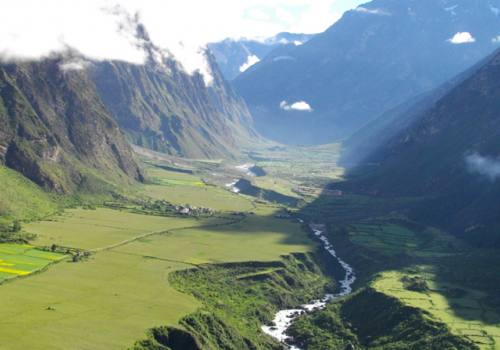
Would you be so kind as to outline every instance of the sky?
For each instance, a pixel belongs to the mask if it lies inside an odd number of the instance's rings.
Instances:
[[[315,33],[323,31],[340,18],[343,12],[367,1],[355,0],[153,0],[26,0],[7,1],[0,1],[0,59],[4,61],[24,59],[39,59],[56,52],[71,48],[94,60],[116,59],[137,63],[144,62],[145,55],[133,34],[130,17],[137,14],[139,19],[145,26],[155,44],[173,54],[185,67],[187,71],[203,70],[206,63],[200,49],[207,43],[221,40],[228,37],[235,38],[265,38],[282,31],[309,33]]]

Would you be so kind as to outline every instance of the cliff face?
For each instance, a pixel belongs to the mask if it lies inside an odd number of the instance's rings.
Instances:
[[[41,186],[62,193],[71,192],[78,188],[91,186],[97,181],[119,181],[142,180],[143,176],[135,160],[130,146],[123,136],[118,126],[102,104],[93,84],[84,70],[64,70],[61,58],[51,58],[42,61],[0,65],[0,162],[17,171]]]
[[[232,157],[239,154],[239,148],[257,137],[252,127],[252,120],[244,101],[235,94],[229,85],[225,82],[212,57],[208,57],[213,77],[212,82],[207,85],[200,74],[189,75],[180,67],[179,63],[162,55],[157,55],[155,60],[151,59],[144,65],[135,65],[122,62],[106,62],[94,64],[90,71],[103,102],[133,143],[153,150],[191,158],[211,158]]]

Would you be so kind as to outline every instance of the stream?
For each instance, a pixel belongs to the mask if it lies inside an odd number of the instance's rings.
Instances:
[[[353,268],[339,257],[332,245],[324,234],[325,230],[325,225],[315,224],[309,224],[310,227],[314,234],[323,244],[324,249],[330,253],[338,262],[345,271],[345,275],[344,279],[340,281],[340,291],[336,294],[326,294],[322,299],[310,301],[311,303],[303,305],[297,309],[281,310],[277,312],[271,326],[263,326],[261,327],[264,332],[277,340],[290,350],[301,350],[300,348],[288,344],[290,338],[286,333],[288,329],[297,318],[304,313],[322,309],[326,307],[327,303],[335,299],[348,295],[352,292],[352,286],[356,279]]]
[[[244,164],[236,166],[234,168],[241,172],[246,174],[246,175],[251,177],[255,177],[258,175],[252,171],[252,168],[256,166],[254,164],[246,163],[248,164]],[[240,193],[241,190],[236,186],[240,179],[234,179],[232,182],[228,183],[224,186],[234,193]]]

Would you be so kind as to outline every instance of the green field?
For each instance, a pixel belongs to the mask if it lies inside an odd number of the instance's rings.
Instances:
[[[294,190],[300,185],[304,185],[314,187],[320,189],[325,185],[333,181],[341,179],[344,174],[344,169],[335,164],[340,154],[340,144],[330,144],[328,145],[309,147],[292,146],[280,147],[250,152],[250,156],[256,161],[258,165],[264,168],[268,175],[253,179],[254,184],[262,188],[272,190],[290,196],[298,196]]]
[[[78,248],[86,250],[94,250],[99,249],[122,242],[153,232],[161,232],[187,226],[195,226],[203,223],[191,219],[181,218],[168,218],[159,216],[143,215],[103,208],[95,210],[72,209],[59,216],[53,217],[49,220],[27,224],[25,226],[25,231],[38,235],[34,242],[37,246],[50,246],[54,244],[65,247]]]
[[[400,225],[379,223],[380,224],[359,224],[353,225],[354,229],[351,235],[351,239],[354,243],[362,245],[389,255],[405,253],[409,253],[417,248],[419,241],[414,232]]]
[[[358,223],[351,225],[349,235],[352,242],[356,244],[388,256],[401,255],[405,255],[415,257],[442,257],[456,254],[464,251],[466,248],[465,244],[452,236],[434,228],[420,227],[412,223],[403,221],[397,222],[390,220],[380,220],[372,220],[365,223]]]
[[[275,207],[260,205],[254,215],[248,215],[238,223],[229,217],[201,219],[156,217],[106,209],[88,210],[72,210],[52,219],[27,225],[25,230],[40,235],[35,244],[46,245],[55,244],[96,251],[89,259],[78,263],[62,262],[53,266],[44,272],[0,287],[0,338],[12,349],[124,349],[143,337],[147,329],[161,325],[174,325],[183,317],[195,311],[200,305],[197,300],[172,288],[168,280],[169,273],[205,263],[238,262],[253,260],[272,261],[292,252],[308,252],[315,248],[298,224],[273,218]]]
[[[250,211],[254,209],[251,199],[245,197],[228,191],[227,189],[204,184],[199,177],[193,175],[164,170],[159,168],[149,167],[146,170],[147,175],[153,180],[153,184],[141,185],[137,191],[142,194],[155,199],[167,200],[173,204],[180,205],[188,204],[203,207],[224,211]]]
[[[39,250],[30,245],[12,244],[0,244],[0,284],[6,280],[22,276],[26,276],[43,269],[49,265],[62,259],[65,256],[53,253]]]
[[[500,316],[491,309],[484,306],[484,298],[488,296],[477,290],[447,283],[437,282],[430,266],[421,266],[417,275],[424,278],[429,287],[429,291],[421,292],[413,291],[405,288],[402,280],[404,276],[416,276],[412,274],[399,271],[391,271],[385,272],[373,283],[373,287],[377,290],[388,295],[396,297],[407,305],[429,311],[433,318],[448,325],[454,334],[467,337],[483,349],[500,349]]]

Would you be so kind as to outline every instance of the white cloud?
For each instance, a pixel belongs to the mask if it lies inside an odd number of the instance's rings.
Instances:
[[[239,68],[240,72],[244,72],[249,68],[259,62],[260,62],[260,58],[255,55],[251,55],[247,57],[247,62],[245,63]]]
[[[490,4],[490,9],[495,16],[498,16],[500,13],[500,9],[495,7],[491,5]]]
[[[273,62],[284,61],[292,61],[297,60],[294,57],[290,56],[278,56],[274,58],[273,57]]]
[[[80,58],[76,58],[78,59],[72,59],[67,61],[60,64],[59,67],[62,71],[83,70],[87,68],[90,64],[90,62]]]
[[[289,111],[300,111],[311,112],[314,110],[313,109],[307,102],[303,101],[298,101],[290,105],[287,101],[283,101],[280,103],[280,107],[282,110]]]
[[[500,35],[497,36],[493,38],[492,37],[492,41],[491,39],[492,43],[500,43]]]
[[[377,9],[371,9],[361,6],[358,7],[354,9],[354,11],[362,13],[377,15],[388,16],[392,15],[390,13],[384,10],[376,8]]]
[[[487,177],[491,179],[491,180],[495,180],[500,177],[500,159],[496,158],[488,157],[484,157],[477,153],[470,154],[466,158],[466,164],[470,172],[479,174]]]
[[[17,0],[3,2],[0,14],[0,56],[3,60],[36,59],[48,56],[54,52],[64,51],[69,47],[92,59],[99,60],[112,59],[138,63],[144,62],[145,55],[138,40],[134,36],[121,11],[112,11],[119,5],[131,14],[139,13],[141,22],[144,23],[153,41],[163,50],[168,50],[179,60],[189,73],[199,71],[206,75],[210,73],[203,54],[206,43],[222,40],[227,37],[235,38],[248,37],[269,37],[283,31],[314,33],[322,31],[339,19],[343,11],[363,0],[342,1],[338,0],[215,0],[211,1],[183,0],[156,1],[152,0],[91,0],[79,1],[57,0]]]
[[[459,7],[458,5],[454,5],[449,7],[444,8],[445,11],[450,13],[452,16],[456,16],[457,14],[455,10]]]
[[[453,44],[465,44],[474,43],[476,40],[472,35],[470,32],[457,32],[452,38],[448,39],[449,42]]]

